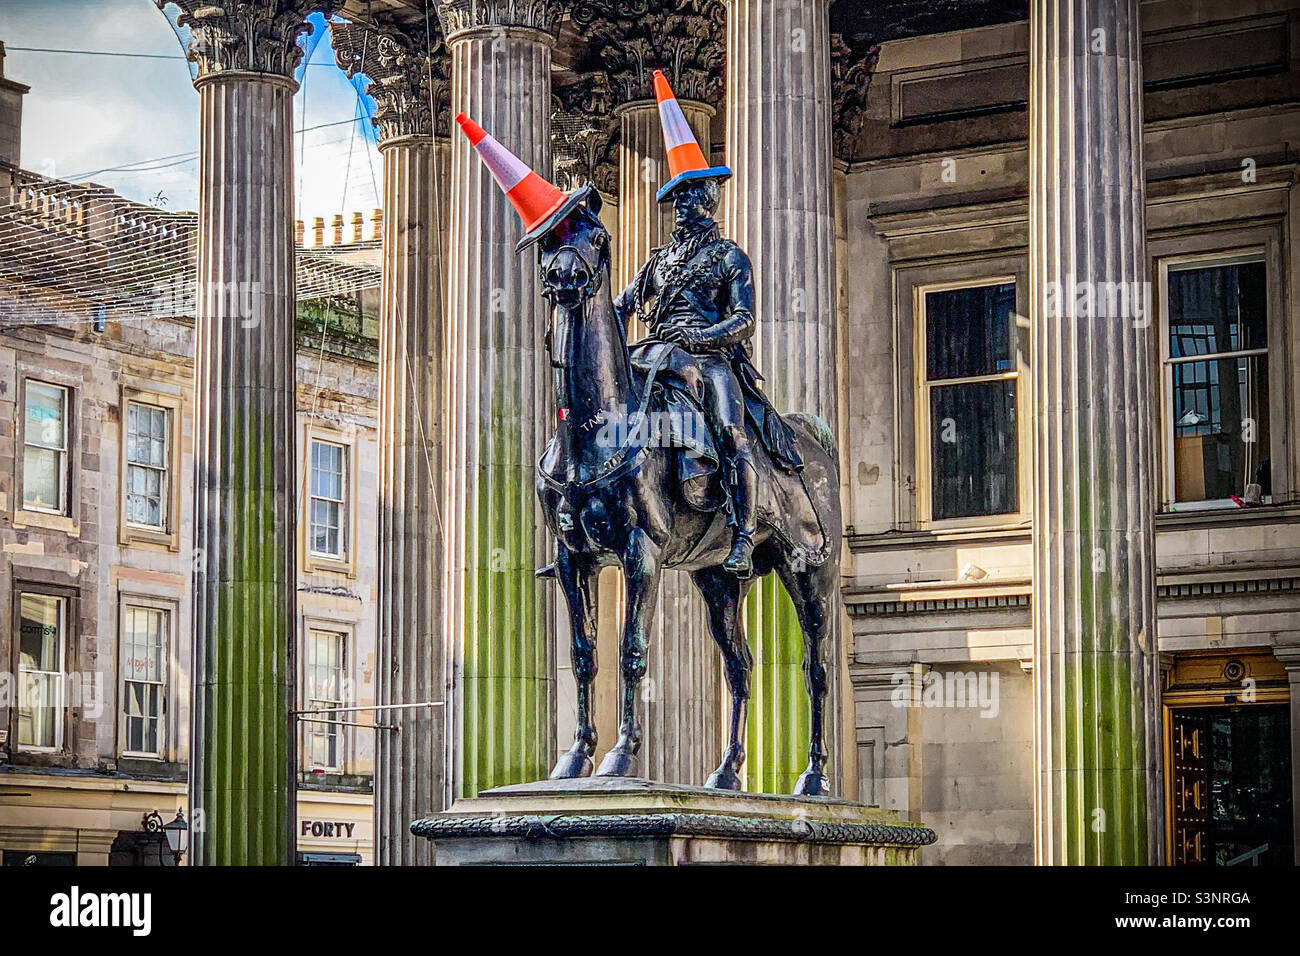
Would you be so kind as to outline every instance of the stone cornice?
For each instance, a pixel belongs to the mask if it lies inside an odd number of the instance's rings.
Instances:
[[[463,34],[478,30],[496,28],[529,28],[555,37],[565,8],[564,0],[434,0],[438,19],[448,43],[453,42]]]
[[[375,125],[379,128],[381,142],[408,136],[432,136],[436,131],[436,117],[447,115],[450,107],[449,59],[438,27],[431,22],[431,33],[426,33],[423,27],[400,28],[390,20],[377,17],[372,24],[332,23],[330,27],[338,65],[351,78],[361,72],[371,80],[365,91],[376,100]]]
[[[313,30],[306,17],[317,10],[329,16],[339,0],[221,0],[220,6],[212,0],[154,0],[160,10],[173,3],[181,10],[177,23],[192,32],[186,58],[197,65],[197,81],[225,73],[259,73],[291,78],[304,53],[297,39]]]
[[[653,69],[663,69],[678,97],[717,106],[722,101],[726,14],[721,0],[627,0],[623,2],[600,0],[578,0],[571,11],[574,24],[588,42],[589,57],[609,74],[618,103],[654,98],[651,83]]]

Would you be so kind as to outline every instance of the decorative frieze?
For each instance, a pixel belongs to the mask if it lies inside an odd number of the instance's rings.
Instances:
[[[291,78],[304,53],[297,39],[313,30],[306,17],[317,10],[328,17],[338,5],[338,0],[225,0],[219,5],[208,0],[155,0],[160,10],[173,3],[182,10],[176,22],[192,32],[186,58],[197,65],[199,80],[216,74],[239,71],[271,74]]]
[[[372,122],[379,128],[381,142],[407,136],[432,136],[438,129],[438,118],[448,115],[450,100],[450,63],[440,29],[433,21],[427,33],[423,26],[399,27],[387,18],[376,18],[371,26],[358,23],[332,23],[330,27],[338,65],[351,78],[360,73],[372,79],[365,91],[376,100],[376,112]]]
[[[459,35],[477,30],[497,28],[518,28],[531,29],[554,36],[564,12],[564,3],[559,0],[435,0],[438,18],[448,42],[457,39]]]
[[[719,105],[723,94],[725,7],[717,0],[640,0],[613,2],[576,2],[571,13],[575,26],[587,41],[591,67],[598,66],[608,73],[619,104],[653,98],[651,80],[654,69],[663,69],[679,99]]]

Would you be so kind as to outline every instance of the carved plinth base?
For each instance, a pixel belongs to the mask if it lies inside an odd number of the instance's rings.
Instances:
[[[478,797],[457,801],[450,810],[412,823],[411,832],[434,842],[436,865],[581,864],[672,865],[711,864],[854,865],[916,865],[920,847],[936,842],[934,830],[900,820],[897,813],[830,798],[807,798],[724,792],[630,778],[596,778],[550,781],[485,790]]]

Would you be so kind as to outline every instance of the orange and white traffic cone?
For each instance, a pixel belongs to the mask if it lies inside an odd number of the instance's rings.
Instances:
[[[664,73],[660,69],[653,72],[653,84],[660,115],[671,178],[657,193],[658,202],[665,202],[684,181],[713,178],[725,180],[733,174],[727,166],[710,167],[680,106]]]
[[[567,194],[542,177],[465,114],[456,116],[456,121],[513,206],[523,223],[526,234],[515,247],[518,251],[545,235],[594,192],[589,184]]]

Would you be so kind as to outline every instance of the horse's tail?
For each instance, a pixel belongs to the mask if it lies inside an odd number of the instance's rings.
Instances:
[[[829,426],[823,419],[816,415],[802,412],[795,412],[784,416],[787,422],[795,426],[801,425],[812,436],[833,462],[838,472],[838,456],[837,445],[834,434]]]

